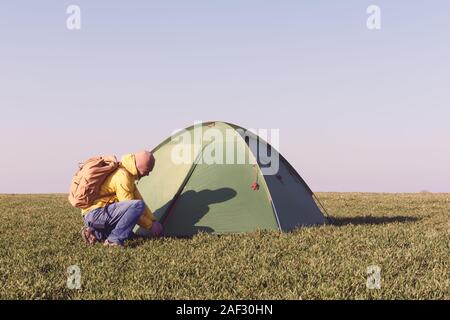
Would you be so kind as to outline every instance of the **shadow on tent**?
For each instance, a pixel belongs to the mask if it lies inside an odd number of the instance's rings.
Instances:
[[[215,190],[206,189],[199,191],[190,190],[182,193],[175,203],[175,208],[171,209],[177,213],[168,212],[165,218],[167,223],[171,223],[174,228],[179,227],[182,233],[176,237],[183,237],[184,233],[188,238],[200,232],[212,233],[216,230],[205,226],[195,226],[210,210],[210,205],[227,201],[235,197],[237,193],[234,189],[228,188],[220,188]],[[163,207],[169,207],[168,203]]]
[[[210,205],[213,204],[225,202],[235,197],[237,193],[233,188],[220,188],[215,190],[206,189],[199,191],[190,190],[183,192],[179,197],[178,196],[172,206],[172,201],[170,201],[155,211],[154,213],[158,220],[163,223],[165,229],[170,229],[168,233],[163,235],[164,237],[185,238],[189,238],[200,232],[211,233],[215,231],[213,228],[204,226],[195,226],[210,210]],[[137,238],[143,237],[148,238],[152,237],[149,231],[141,228],[135,233]],[[174,229],[180,231],[174,233]],[[178,235],[173,235],[175,233]]]
[[[352,225],[376,225],[394,223],[402,223],[413,222],[421,219],[420,218],[407,216],[392,216],[384,217],[364,216],[359,217],[331,217],[331,225],[339,226]]]

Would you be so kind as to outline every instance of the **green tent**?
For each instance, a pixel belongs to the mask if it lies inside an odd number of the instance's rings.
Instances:
[[[259,137],[238,126],[222,122],[208,122],[195,125],[174,134],[159,145],[153,151],[156,161],[155,167],[152,173],[138,182],[137,186],[145,202],[164,226],[164,234],[168,236],[187,236],[195,234],[200,231],[220,234],[227,233],[249,232],[260,229],[290,231],[298,226],[321,224],[326,223],[326,219],[316,204],[313,193],[293,167],[273,148]],[[145,235],[146,230],[136,227],[136,234]],[[271,170],[270,165],[277,162],[276,172],[264,172]],[[266,163],[270,157],[272,163]]]

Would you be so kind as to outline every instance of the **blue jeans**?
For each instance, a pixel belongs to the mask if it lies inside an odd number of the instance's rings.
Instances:
[[[142,200],[131,200],[129,201],[125,201],[113,203],[103,208],[99,208],[89,211],[84,218],[84,223],[86,227],[92,228],[97,239],[98,240],[102,240],[107,239],[108,241],[123,245],[123,242],[129,238],[133,233],[133,229],[137,222],[140,216],[144,213],[145,205]]]

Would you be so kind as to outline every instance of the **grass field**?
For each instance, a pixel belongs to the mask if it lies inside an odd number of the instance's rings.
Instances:
[[[436,299],[450,299],[450,245],[449,240],[450,218],[450,194],[375,194],[353,193],[319,193],[318,195],[334,220],[332,225],[299,229],[289,234],[274,232],[256,232],[251,234],[218,236],[201,234],[190,239],[133,240],[125,250],[100,246],[88,247],[82,242],[79,233],[81,218],[77,210],[70,207],[64,195],[0,195],[0,215],[1,221],[0,244],[0,299],[179,299]],[[367,268],[370,264],[381,267],[381,289],[366,288]],[[67,289],[67,267],[77,264],[81,271],[81,290]]]

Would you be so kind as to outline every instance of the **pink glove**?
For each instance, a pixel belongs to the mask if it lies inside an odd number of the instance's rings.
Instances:
[[[157,237],[161,235],[163,230],[163,227],[161,223],[157,221],[153,221],[152,226],[150,231],[153,236]]]

